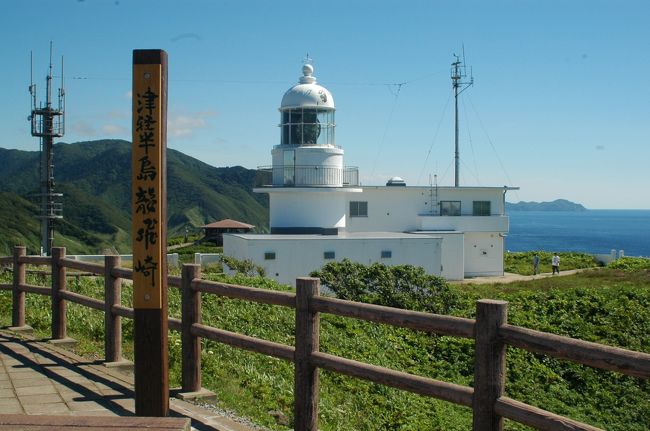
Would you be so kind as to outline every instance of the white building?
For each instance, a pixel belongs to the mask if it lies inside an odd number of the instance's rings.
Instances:
[[[505,193],[516,188],[502,187],[411,187],[398,177],[391,178],[385,186],[359,186],[357,168],[343,166],[343,150],[335,141],[335,106],[331,92],[316,83],[312,65],[306,64],[298,84],[286,91],[281,104],[281,143],[272,149],[272,166],[259,169],[266,177],[266,185],[253,191],[270,194],[270,235],[224,234],[224,254],[241,260],[249,259],[264,267],[268,276],[282,283],[294,284],[297,277],[304,276],[333,260],[348,259],[366,264],[380,262],[390,265],[410,264],[423,267],[427,272],[453,280],[476,276],[503,275],[504,236],[508,231],[508,218],[505,214]]]

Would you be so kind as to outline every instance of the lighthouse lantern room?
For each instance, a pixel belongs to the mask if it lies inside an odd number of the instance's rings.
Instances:
[[[272,186],[277,187],[340,187],[349,182],[344,179],[343,150],[335,145],[335,107],[332,95],[327,89],[317,84],[313,73],[314,69],[311,64],[305,64],[302,69],[303,74],[298,83],[289,89],[284,95],[279,109],[281,114],[281,143],[272,150]]]

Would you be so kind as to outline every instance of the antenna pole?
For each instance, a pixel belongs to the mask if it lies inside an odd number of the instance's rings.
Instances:
[[[54,153],[53,148],[54,138],[63,137],[64,123],[65,95],[63,89],[63,57],[62,62],[61,87],[58,93],[58,108],[52,108],[52,59],[53,45],[50,41],[50,57],[48,73],[46,77],[46,97],[45,106],[36,104],[36,87],[33,83],[33,55],[30,54],[31,69],[30,74],[30,93],[32,97],[32,110],[29,119],[31,123],[31,135],[39,138],[41,155],[40,160],[40,192],[41,212],[38,217],[41,221],[41,254],[50,255],[54,240],[54,219],[62,219],[62,203],[55,201],[63,195],[54,191]]]
[[[459,151],[459,128],[458,105],[458,96],[466,89],[473,84],[473,77],[472,75],[469,81],[463,81],[466,76],[466,67],[464,61],[464,45],[463,48],[463,62],[458,55],[454,54],[455,60],[451,65],[451,72],[452,86],[454,91],[455,107],[455,183],[455,187],[459,187],[459,166],[460,162]]]

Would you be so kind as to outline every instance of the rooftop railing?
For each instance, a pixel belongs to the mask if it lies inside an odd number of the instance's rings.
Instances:
[[[284,165],[280,166],[263,166],[258,168],[255,185],[257,187],[357,187],[359,183],[358,167],[344,167],[313,165],[303,165],[287,166]]]

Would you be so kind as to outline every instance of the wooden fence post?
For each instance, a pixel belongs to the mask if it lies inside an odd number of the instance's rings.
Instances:
[[[319,350],[319,336],[320,320],[319,313],[311,311],[311,299],[320,294],[320,279],[308,277],[296,279],[296,312],[295,355],[294,359],[295,367],[294,398],[294,428],[298,431],[317,431],[318,425],[319,381],[318,368],[311,363],[311,353]]]
[[[20,289],[20,285],[25,284],[26,271],[25,264],[19,262],[19,258],[26,255],[26,247],[22,246],[15,246],[13,253],[13,273],[12,296],[12,328],[21,328],[25,326],[25,292]]]
[[[121,304],[121,288],[122,282],[119,277],[114,277],[111,273],[113,269],[120,266],[122,258],[118,255],[106,255],[104,267],[104,282],[105,286],[104,299],[105,347],[105,362],[120,362],[122,359],[122,342],[121,317],[113,313],[112,306]]]
[[[495,413],[495,401],[504,394],[506,363],[506,346],[499,338],[499,327],[507,323],[507,302],[495,300],[478,300],[477,305],[475,335],[476,346],[475,351],[475,362],[473,408],[473,431],[503,431],[503,418]]]
[[[184,264],[182,268],[182,279],[181,283],[182,297],[181,337],[182,343],[182,392],[186,393],[191,392],[199,392],[201,389],[201,346],[200,337],[194,336],[191,332],[192,324],[201,322],[201,296],[200,292],[192,289],[192,280],[201,277],[201,266],[193,264]]]
[[[67,334],[66,321],[66,301],[60,298],[59,292],[67,290],[66,277],[66,268],[61,264],[60,260],[66,257],[66,249],[63,247],[52,247],[51,252],[51,266],[52,288],[51,308],[52,320],[52,340],[64,340]]]

